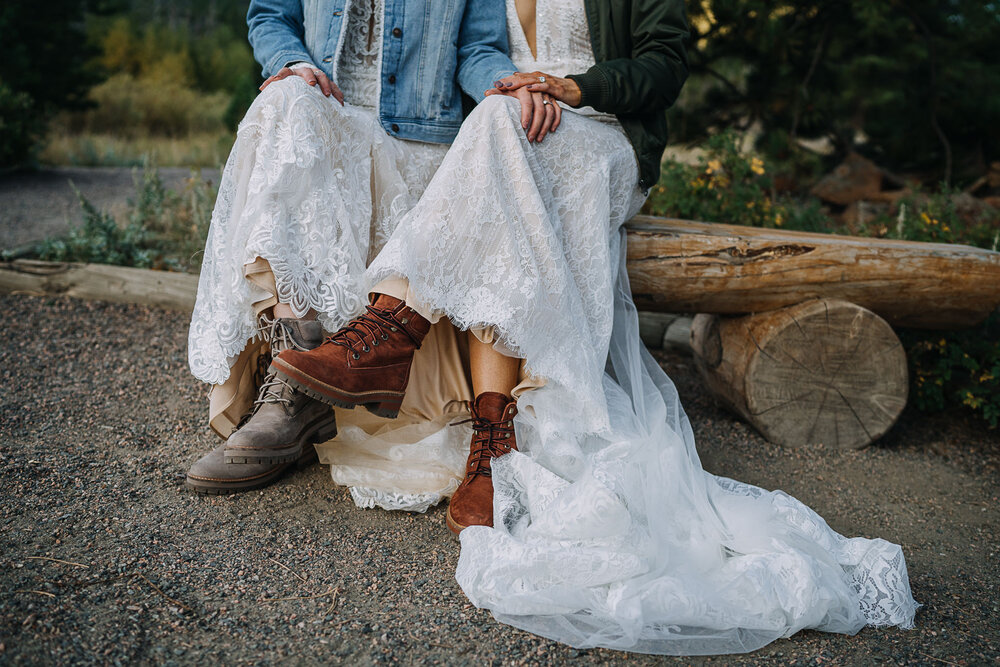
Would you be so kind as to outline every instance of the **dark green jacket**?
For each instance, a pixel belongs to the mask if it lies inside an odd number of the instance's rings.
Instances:
[[[685,43],[689,36],[683,0],[584,0],[596,64],[583,74],[571,75],[582,91],[581,106],[590,106],[599,111],[615,114],[634,147],[640,168],[640,187],[647,190],[658,182],[662,155],[667,143],[666,111],[675,101],[689,72]]]

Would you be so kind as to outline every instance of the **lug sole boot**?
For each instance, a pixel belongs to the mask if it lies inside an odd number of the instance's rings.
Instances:
[[[446,515],[446,526],[456,535],[466,528],[474,525],[493,526],[493,486],[491,476],[491,465],[493,459],[517,449],[513,423],[513,419],[517,412],[516,403],[506,396],[495,392],[485,392],[476,397],[471,407],[472,418],[459,423],[473,422],[473,433],[465,478],[451,498]]]
[[[350,409],[361,405],[378,416],[396,418],[404,396],[413,357],[430,328],[430,322],[416,313],[403,302],[387,295],[373,295],[372,302],[363,314],[329,337],[317,348],[309,351],[286,350],[274,359],[271,367],[278,378],[301,392],[326,404]]]
[[[274,375],[271,368],[261,384],[258,397],[253,407],[229,437],[224,447],[224,459],[226,464],[280,464],[298,461],[304,451],[310,444],[327,441],[337,434],[335,415],[329,407],[296,390]],[[274,355],[286,350],[309,350],[319,346],[324,336],[320,323],[310,320],[278,319],[270,323],[270,329],[264,333]],[[233,471],[233,475],[243,475],[241,471]]]
[[[200,495],[228,495],[264,487],[276,481],[293,469],[302,469],[317,460],[317,454],[314,447],[310,446],[302,450],[297,460],[278,464],[268,464],[258,463],[235,465],[225,463],[224,443],[197,461],[186,474],[185,487]]]

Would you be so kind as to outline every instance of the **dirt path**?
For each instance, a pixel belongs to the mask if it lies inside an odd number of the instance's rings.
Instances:
[[[600,650],[578,651],[499,624],[467,602],[453,578],[459,548],[445,528],[442,506],[422,516],[354,508],[345,489],[332,486],[325,468],[316,465],[266,489],[228,498],[198,498],[182,487],[185,467],[217,443],[205,425],[205,389],[188,374],[185,354],[187,315],[143,308],[55,299],[1,296],[0,409],[0,664],[192,664],[233,663],[416,664],[663,664],[993,664],[1000,658],[998,469],[1000,457],[997,435],[956,417],[931,419],[911,412],[881,445],[858,452],[786,450],[770,445],[710,402],[684,357],[660,357],[684,397],[707,469],[770,488],[781,487],[814,507],[834,528],[849,535],[877,536],[903,544],[915,597],[925,604],[912,631],[868,628],[854,638],[805,632],[748,656],[685,659],[661,658]]]
[[[11,249],[48,237],[62,234],[81,219],[79,201],[71,186],[70,181],[99,209],[115,212],[124,208],[128,199],[134,196],[133,168],[100,168],[58,167],[0,175],[0,249]],[[190,176],[190,170],[183,168],[159,168],[160,177],[168,188],[175,189],[183,187],[183,181]],[[202,170],[203,177],[218,183],[218,170]]]

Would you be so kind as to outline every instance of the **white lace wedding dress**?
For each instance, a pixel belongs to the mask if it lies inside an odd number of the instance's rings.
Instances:
[[[504,622],[579,647],[597,646],[665,654],[701,654],[749,651],[805,628],[853,634],[867,624],[911,626],[915,608],[900,547],[879,539],[844,538],[795,498],[708,474],[701,467],[690,427],[672,383],[643,348],[625,271],[622,225],[641,205],[636,161],[625,135],[613,120],[566,111],[560,128],[539,145],[529,144],[519,123],[519,106],[511,98],[493,96],[475,108],[417,205],[408,212],[368,270],[369,284],[405,279],[407,301],[432,318],[445,317],[465,328],[492,328],[498,348],[524,358],[527,374],[544,379],[544,386],[520,394],[515,425],[520,450],[494,461],[495,528],[472,527],[463,531],[457,579],[469,598]],[[582,0],[537,0],[538,59],[529,50],[512,2],[507,0],[512,57],[521,71],[542,70],[559,76],[593,64]],[[360,477],[370,486],[392,489],[411,461],[404,457],[390,461],[383,471],[371,463]],[[336,476],[355,468],[333,450],[329,455]]]

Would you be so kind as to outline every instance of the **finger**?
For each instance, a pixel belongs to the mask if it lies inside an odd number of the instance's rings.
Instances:
[[[259,90],[262,91],[269,85],[273,82],[274,78],[272,75],[271,77],[269,77],[259,86]]]
[[[316,76],[319,86],[324,95],[328,97],[332,95],[332,85],[325,73],[319,72]]]
[[[282,67],[276,74],[271,77],[274,81],[281,80],[295,74],[295,71],[288,67]]]
[[[307,84],[311,86],[315,86],[317,82],[315,74],[309,69],[299,69],[294,71],[295,74],[305,80]]]
[[[545,83],[540,83],[536,80],[525,87],[531,92],[545,93],[554,95],[553,84],[547,80]]]
[[[545,96],[543,99],[544,108],[544,118],[541,129],[538,136],[538,142],[541,142],[549,132],[553,129],[553,125],[555,116],[555,104]],[[544,104],[546,100],[549,104]]]
[[[484,95],[487,96],[499,94],[502,94],[502,92],[496,88],[485,90]]]
[[[521,114],[521,120],[522,128],[527,131],[531,122],[533,110],[533,102],[530,94],[525,91],[519,91],[517,96],[521,104],[522,113]]]
[[[539,132],[545,120],[545,107],[540,94],[532,94],[531,97],[533,104],[533,113],[531,126],[528,132],[529,141],[537,141]]]
[[[495,83],[495,87],[505,91],[513,91],[530,85],[534,83],[538,83],[538,77],[532,74],[516,73],[515,74],[499,80]]]
[[[554,99],[551,106],[554,111],[554,119],[553,124],[551,128],[551,132],[555,132],[559,126],[561,122],[562,112],[562,108]]]
[[[343,106],[345,98],[343,93],[341,89],[337,85],[331,81],[330,83],[333,97]]]

